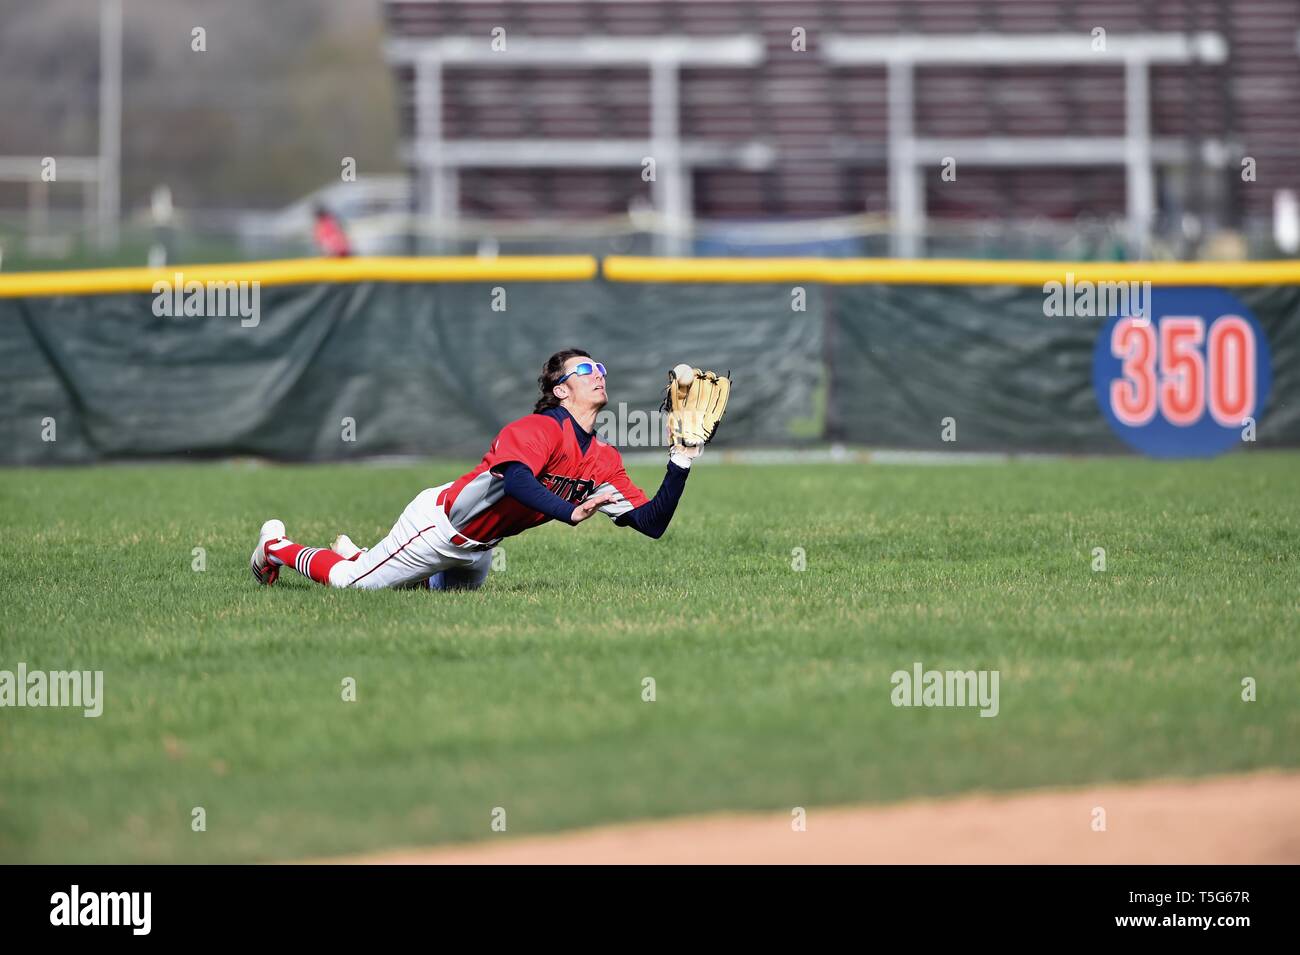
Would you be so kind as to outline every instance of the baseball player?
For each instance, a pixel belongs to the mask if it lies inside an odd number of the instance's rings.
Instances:
[[[250,562],[254,578],[263,585],[274,584],[283,565],[327,586],[368,589],[418,587],[434,589],[475,589],[483,585],[491,568],[493,547],[504,539],[554,519],[575,526],[601,511],[621,526],[627,526],[657,540],[667,529],[684,489],[691,465],[715,431],[729,397],[730,379],[682,365],[669,374],[669,430],[673,439],[665,477],[653,499],[628,479],[619,451],[594,436],[595,415],[607,404],[606,369],[583,349],[569,348],[550,356],[538,381],[541,394],[533,413],[504,426],[477,467],[454,481],[423,491],[407,506],[387,537],[370,549],[359,549],[341,534],[331,549],[306,547],[287,539],[284,523],[275,519],[264,522]]]

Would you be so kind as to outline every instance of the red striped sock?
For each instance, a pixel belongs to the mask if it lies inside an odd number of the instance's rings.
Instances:
[[[304,576],[328,586],[330,569],[344,558],[328,549],[306,547],[285,539],[266,543],[266,556],[274,562],[292,567]]]

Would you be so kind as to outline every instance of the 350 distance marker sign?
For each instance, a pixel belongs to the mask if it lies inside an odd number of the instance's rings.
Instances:
[[[1203,457],[1218,454],[1253,437],[1254,424],[1265,404],[1272,378],[1267,341],[1257,321],[1241,301],[1218,288],[1156,288],[1151,295],[1151,318],[1114,316],[1103,326],[1094,350],[1093,383],[1099,407],[1118,436],[1135,449],[1154,457]]]

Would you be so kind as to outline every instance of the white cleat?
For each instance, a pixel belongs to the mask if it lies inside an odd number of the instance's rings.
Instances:
[[[355,544],[346,534],[340,534],[336,538],[331,547],[332,551],[347,560],[353,560],[361,554],[367,552],[369,548],[359,548]]]
[[[277,519],[272,519],[265,522],[262,526],[257,545],[250,558],[250,564],[254,578],[261,584],[268,586],[275,583],[278,578],[279,566],[270,562],[266,555],[265,550],[268,541],[285,538],[286,534],[285,524]]]

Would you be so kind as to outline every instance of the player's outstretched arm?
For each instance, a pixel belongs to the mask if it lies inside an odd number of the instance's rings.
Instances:
[[[616,518],[616,523],[621,526],[630,526],[652,539],[659,539],[667,530],[685,487],[692,459],[695,455],[679,454],[679,448],[674,448],[670,456],[665,476],[654,497],[641,505],[628,511]]]
[[[552,518],[575,526],[588,518],[612,498],[612,494],[594,495],[576,507],[570,502],[551,492],[540,483],[529,468],[521,462],[510,462],[501,470],[505,480],[504,493],[525,505]]]

